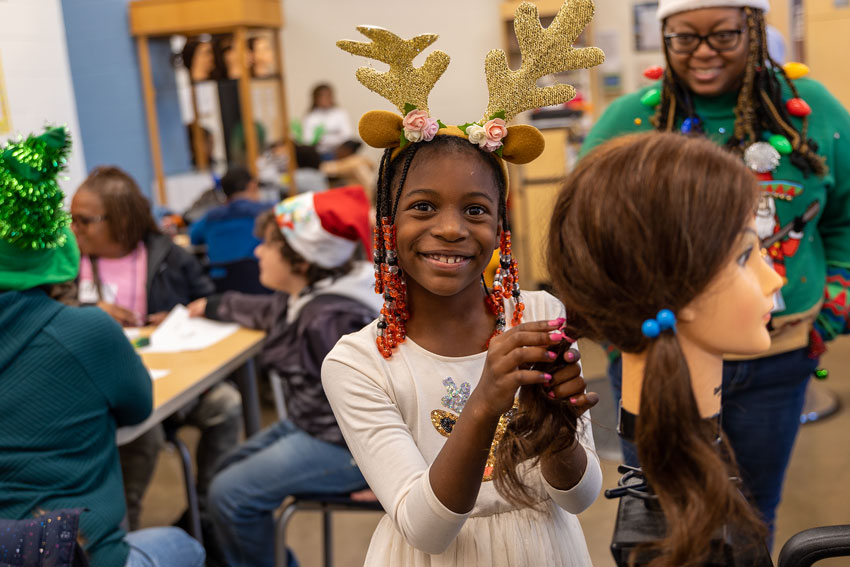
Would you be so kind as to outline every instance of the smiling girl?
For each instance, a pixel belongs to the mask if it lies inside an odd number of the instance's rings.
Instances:
[[[563,102],[574,94],[566,84],[539,90],[533,81],[557,68],[576,68],[601,62],[600,51],[570,47],[593,13],[588,0],[566,3],[545,32],[531,3],[521,4],[515,20],[524,60],[541,66],[522,73],[531,83],[521,85],[495,71],[505,56],[492,51],[486,63],[491,94],[486,117],[478,122],[448,127],[427,112],[427,94],[448,63],[448,55],[432,52],[421,68],[413,69],[409,62],[437,37],[419,36],[407,41],[379,28],[359,28],[373,43],[339,42],[343,49],[390,63],[387,75],[361,68],[359,79],[394,102],[404,116],[384,111],[371,111],[361,118],[359,131],[366,144],[386,149],[379,173],[375,239],[376,291],[385,295],[381,317],[359,332],[343,337],[325,360],[322,370],[323,386],[353,457],[387,513],[375,531],[365,565],[422,566],[587,566],[590,560],[577,515],[595,500],[602,482],[586,410],[599,399],[586,391],[575,349],[565,350],[571,341],[562,333],[564,310],[548,293],[520,291],[507,216],[507,162],[528,163],[543,151],[542,135],[533,127],[504,125],[511,116],[536,105]],[[500,268],[492,289],[484,285],[482,275],[495,249],[500,251]],[[544,421],[543,434],[521,435],[525,427]]]

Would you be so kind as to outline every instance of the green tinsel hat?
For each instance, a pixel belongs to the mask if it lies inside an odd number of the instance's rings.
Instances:
[[[70,138],[63,127],[49,129],[39,137],[30,136],[25,140],[8,144],[0,154],[0,238],[22,248],[50,248],[64,243],[64,232],[60,230],[69,224],[68,214],[62,209],[64,196],[56,181],[57,174],[65,168],[70,147]]]
[[[0,150],[0,290],[20,290],[51,283],[59,283],[75,279],[79,268],[79,252],[69,226],[69,215],[62,209],[64,196],[55,178],[66,167],[71,141],[64,127],[48,128],[41,136],[30,136],[21,141],[10,143]]]

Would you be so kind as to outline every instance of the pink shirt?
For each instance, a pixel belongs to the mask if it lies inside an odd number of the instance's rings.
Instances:
[[[118,305],[135,313],[139,318],[140,323],[144,323],[147,317],[147,292],[146,288],[147,272],[147,251],[144,243],[140,242],[138,246],[130,253],[120,258],[96,258],[101,284],[101,297],[98,296],[94,281],[91,264],[87,255],[81,258],[79,282],[79,298],[82,303],[95,303],[101,299],[106,302]]]

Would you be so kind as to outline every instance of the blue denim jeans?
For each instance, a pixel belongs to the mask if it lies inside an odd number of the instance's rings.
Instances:
[[[304,493],[320,493],[335,494],[352,492],[363,488],[367,485],[347,448],[317,439],[297,427],[291,421],[283,420],[256,434],[223,459],[209,489],[207,506],[219,539],[219,543],[231,567],[272,567],[274,563],[274,544],[275,538],[273,513],[287,496]]]
[[[203,546],[181,529],[174,527],[155,527],[128,533],[125,537],[125,541],[131,549],[124,567],[203,567],[205,563],[205,554]]]
[[[722,426],[734,451],[744,484],[745,491],[773,532],[776,509],[780,500],[785,473],[800,424],[800,420],[807,384],[819,361],[809,358],[805,348],[755,360],[725,362],[723,366],[722,397]],[[608,375],[614,392],[617,408],[620,400],[622,361],[618,358],[609,366]],[[634,444],[622,441],[625,464],[637,466],[638,462]]]

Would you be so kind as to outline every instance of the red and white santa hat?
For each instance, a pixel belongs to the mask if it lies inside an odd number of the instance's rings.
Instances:
[[[369,220],[369,203],[363,188],[359,186],[349,186],[313,193],[306,193],[286,199],[276,205],[274,210],[277,223],[288,244],[308,262],[327,269],[339,267],[349,260],[359,244],[365,248],[366,258],[371,258],[371,230]]]

